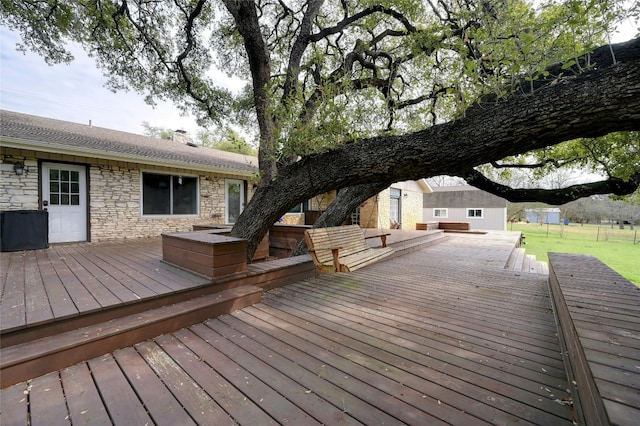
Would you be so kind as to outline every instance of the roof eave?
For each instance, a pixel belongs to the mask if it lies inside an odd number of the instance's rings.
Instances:
[[[239,175],[248,177],[253,176],[255,172],[230,168],[218,167],[179,161],[147,157],[142,155],[115,153],[111,153],[100,150],[88,148],[76,148],[61,144],[4,136],[2,136],[1,145],[8,148],[22,149],[66,155],[81,156],[114,161],[130,162],[148,165],[178,168],[185,168],[196,171],[225,174]]]

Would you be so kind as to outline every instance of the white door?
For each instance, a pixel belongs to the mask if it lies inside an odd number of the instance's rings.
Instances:
[[[244,181],[240,180],[234,180],[228,179],[226,182],[226,189],[225,193],[226,203],[226,209],[225,220],[227,224],[234,224],[238,219],[244,208],[245,203],[244,186]]]
[[[56,163],[42,163],[42,186],[43,208],[48,210],[49,220],[49,243],[83,241],[87,241],[87,204],[86,171],[85,166]]]

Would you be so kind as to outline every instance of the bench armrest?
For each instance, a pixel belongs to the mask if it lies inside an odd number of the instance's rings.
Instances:
[[[342,246],[322,246],[318,247],[315,247],[307,249],[312,252],[314,252],[320,250],[331,250],[333,258],[333,263],[335,273],[340,271],[340,267],[341,265],[339,259],[339,250],[343,248]]]
[[[365,240],[367,239],[381,237],[382,247],[387,247],[386,238],[389,235],[391,235],[391,233],[383,233],[381,234],[372,235],[368,236],[364,236]]]

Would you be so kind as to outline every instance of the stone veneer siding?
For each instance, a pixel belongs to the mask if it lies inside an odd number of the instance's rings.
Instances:
[[[38,179],[38,163],[36,159],[22,156],[19,157],[7,156],[3,154],[0,157],[0,210],[34,210],[39,208]],[[16,175],[13,168],[16,162],[24,162],[25,166],[25,173],[21,176]]]
[[[401,219],[401,229],[406,230],[415,230],[416,223],[423,222],[423,210],[422,206],[423,200],[423,193],[404,189],[401,189],[400,209]],[[378,194],[378,217],[380,228],[385,229],[389,229],[391,225],[390,212],[390,189],[388,188]]]
[[[191,231],[194,224],[223,224],[225,212],[225,179],[249,180],[247,177],[198,172],[182,169],[150,166],[125,162],[101,160],[89,158],[3,148],[0,154],[0,210],[40,209],[38,160],[85,164],[88,169],[90,236],[91,241],[148,237],[158,236],[164,232]],[[141,216],[141,175],[142,171],[199,177],[199,216]],[[13,170],[13,164],[18,161],[24,161],[28,171],[22,176],[17,176]],[[252,187],[248,184],[248,199],[252,198]]]

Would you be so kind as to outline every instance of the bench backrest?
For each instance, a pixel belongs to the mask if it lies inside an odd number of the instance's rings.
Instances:
[[[345,256],[365,250],[369,248],[364,239],[364,231],[357,225],[348,225],[346,226],[310,229],[305,232],[305,237],[308,248],[315,250],[315,256],[320,263],[332,263],[333,259],[331,248],[340,248],[340,257]]]

